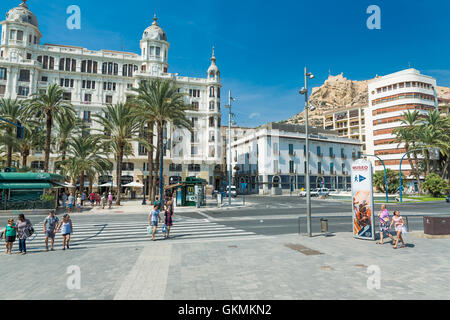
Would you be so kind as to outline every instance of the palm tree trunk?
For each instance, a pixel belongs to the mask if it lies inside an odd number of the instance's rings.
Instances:
[[[12,155],[13,149],[12,145],[8,145],[7,148],[7,156],[6,167],[11,167],[12,161]],[[11,137],[12,135],[12,130],[8,128],[6,131],[8,136]]]
[[[121,145],[119,153],[117,156],[117,161],[116,176],[117,192],[116,205],[120,205],[121,185],[122,166],[123,154],[123,148]]]
[[[81,171],[80,178],[80,194],[82,194],[84,190],[84,171],[85,170]]]
[[[44,171],[47,172],[49,171],[50,149],[51,138],[52,120],[52,116],[50,112],[47,112],[46,119],[46,139],[45,150],[44,167]]]
[[[23,152],[22,155],[22,166],[24,169],[27,165],[27,158],[29,155],[29,150],[27,150]]]
[[[66,157],[66,148],[65,143],[66,145],[65,140],[63,143],[62,141],[60,148],[62,156],[61,160],[64,162]]]
[[[426,173],[427,177],[429,175],[431,170],[430,169],[430,157],[429,152],[427,149],[425,152],[426,168]]]
[[[155,148],[151,147],[147,150],[148,160],[149,182],[149,190],[148,197],[149,195],[149,200],[152,204],[154,201],[154,194],[153,192],[154,188],[153,161],[153,153],[154,149]],[[148,136],[147,138],[150,145],[153,145],[153,124],[152,122],[148,122]]]

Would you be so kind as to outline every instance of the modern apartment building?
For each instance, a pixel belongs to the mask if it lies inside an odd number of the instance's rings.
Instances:
[[[414,69],[405,70],[374,79],[368,84],[369,106],[365,109],[366,129],[366,141],[367,153],[379,156],[384,162],[386,167],[395,171],[399,171],[400,160],[406,151],[404,145],[396,143],[393,133],[394,129],[402,125],[403,113],[408,110],[417,110],[421,115],[425,115],[430,111],[438,109],[438,102],[436,90],[436,80],[429,76],[423,75],[418,71]],[[383,170],[381,162],[373,157],[368,157],[374,164],[374,171]],[[402,171],[409,177],[411,168],[408,161],[402,161]]]
[[[242,193],[241,186],[242,181],[249,184],[245,192],[262,194],[295,192],[305,187],[306,161],[305,126],[276,123],[270,123],[257,128],[250,133],[232,142],[232,153],[233,183]],[[350,188],[350,173],[351,163],[361,157],[361,143],[357,140],[339,137],[336,132],[319,128],[310,127],[310,176],[311,188],[324,187],[335,189],[345,189]]]
[[[366,150],[365,144],[366,140],[365,124],[364,109],[368,106],[362,105],[360,106],[356,106],[338,109],[324,112],[323,117],[324,129],[329,130],[335,130],[340,137],[346,137],[346,138],[359,140],[362,144],[362,151],[365,152]]]
[[[18,7],[11,9],[1,23],[0,68],[0,97],[24,99],[30,98],[31,94],[45,90],[51,83],[57,83],[65,90],[64,99],[74,106],[78,115],[89,129],[101,129],[93,120],[93,114],[102,114],[106,105],[126,102],[128,96],[135,94],[131,89],[137,87],[140,81],[160,78],[173,80],[186,95],[185,101],[193,106],[194,110],[187,113],[194,126],[193,135],[187,130],[178,129],[169,123],[165,129],[165,136],[168,141],[164,162],[164,177],[165,183],[175,182],[188,176],[197,176],[206,180],[212,185],[217,165],[221,165],[222,157],[221,151],[220,73],[213,50],[209,68],[205,65],[206,78],[198,78],[181,76],[176,73],[169,73],[169,52],[170,46],[165,32],[159,25],[155,15],[152,25],[145,29],[140,40],[140,53],[105,50],[95,51],[76,46],[45,44],[39,43],[42,37],[37,19],[24,1]],[[126,183],[136,180],[142,181],[148,174],[147,150],[136,142],[134,146],[134,155],[124,160],[122,181]],[[33,150],[28,166],[38,169],[43,169],[43,154],[41,150]],[[114,169],[109,177],[99,177],[99,183],[110,181],[115,173]],[[50,170],[53,170],[57,155],[51,155]],[[112,154],[110,159],[115,160]]]

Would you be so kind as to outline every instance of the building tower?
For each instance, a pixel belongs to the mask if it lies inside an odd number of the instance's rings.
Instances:
[[[141,71],[148,73],[154,76],[158,76],[162,73],[168,73],[168,52],[170,45],[167,41],[167,37],[165,31],[158,25],[156,13],[153,19],[153,23],[144,31],[143,36],[140,42],[141,51],[141,55],[144,62],[143,62]]]

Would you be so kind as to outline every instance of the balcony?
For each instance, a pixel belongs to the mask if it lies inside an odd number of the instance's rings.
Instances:
[[[323,153],[317,153],[317,157],[323,157]]]
[[[337,156],[334,154],[330,154],[330,158],[335,158]]]
[[[341,154],[341,158],[343,159],[347,159],[347,156],[345,154]]]

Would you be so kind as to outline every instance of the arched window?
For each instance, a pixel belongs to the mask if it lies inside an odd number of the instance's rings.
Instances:
[[[210,95],[208,96],[213,97],[215,96],[215,89],[212,85],[210,88]]]

